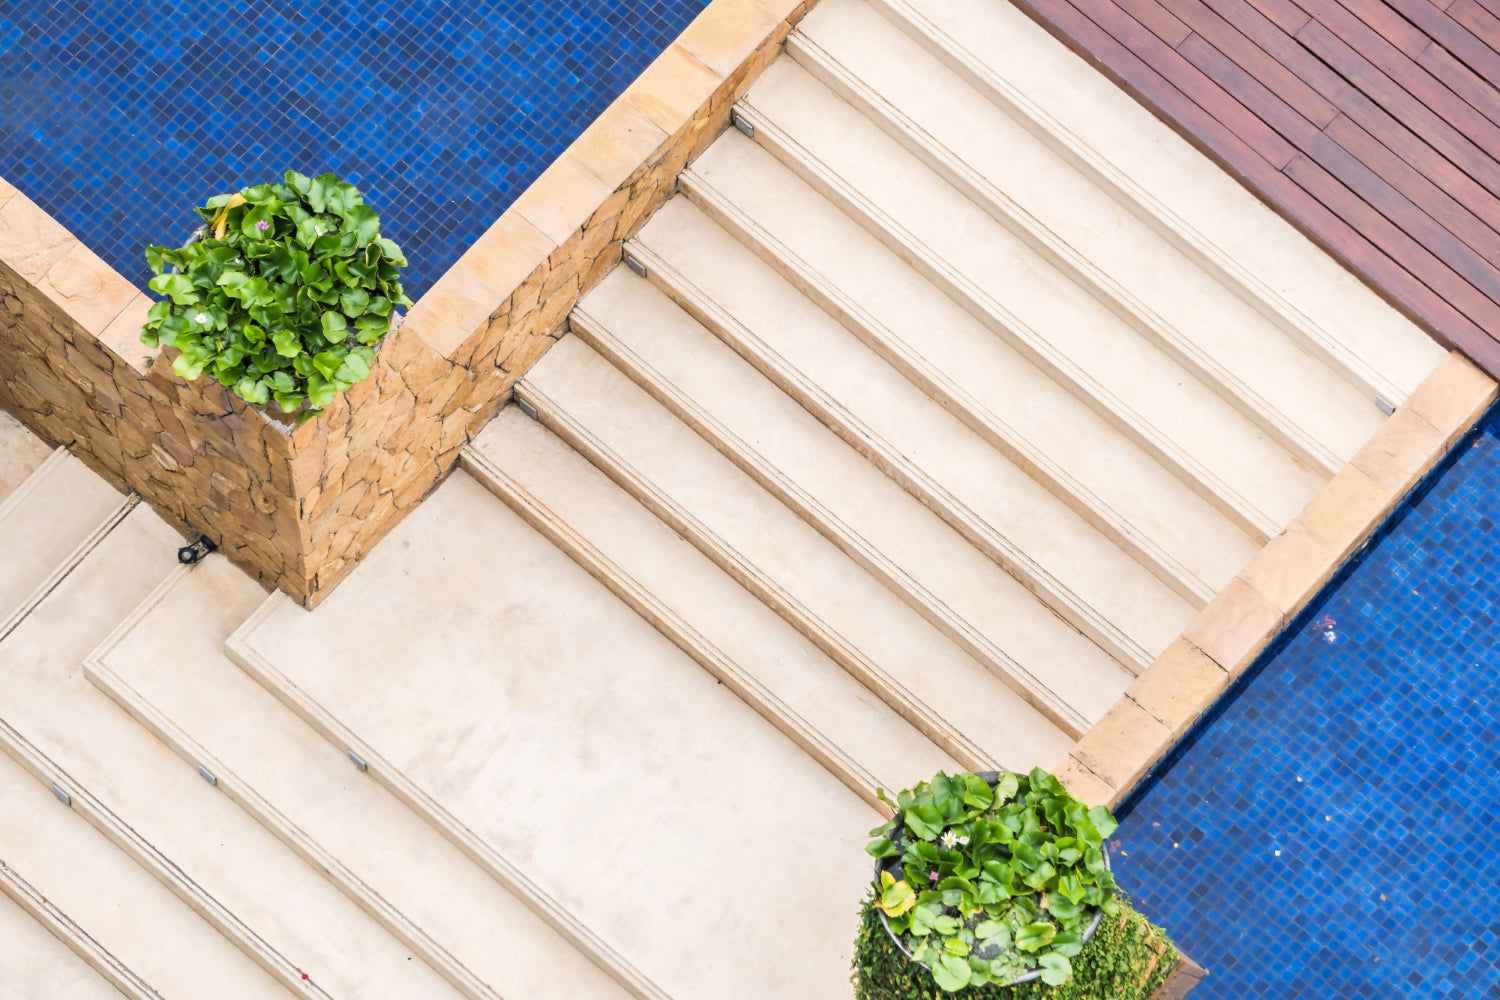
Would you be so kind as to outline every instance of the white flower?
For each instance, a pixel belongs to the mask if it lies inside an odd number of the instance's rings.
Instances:
[[[200,312],[194,315],[194,321],[200,324],[205,324],[209,322],[209,316],[202,312]]]
[[[969,842],[969,836],[958,836],[958,843],[961,845],[967,846]]]
[[[940,844],[947,849],[952,849],[958,844],[958,837],[950,830],[944,832],[939,838]]]

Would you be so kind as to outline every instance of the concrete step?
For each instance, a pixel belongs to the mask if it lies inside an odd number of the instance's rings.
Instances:
[[[1190,603],[1201,607],[1256,551],[1247,536],[1116,433],[1106,439],[1122,446],[1123,455],[1074,445],[1086,475],[1110,496],[1090,487],[978,403],[973,411],[990,433],[980,433],[940,402],[951,382],[939,371],[943,386],[908,374],[912,366],[932,367],[897,336],[875,338],[876,350],[687,200],[678,198],[665,206],[630,245],[630,252],[648,266],[648,278],[700,322],[981,549],[993,553],[979,512],[993,507],[992,493],[1000,465],[1021,470]],[[999,400],[1024,413],[1038,402],[1002,392]],[[1063,415],[1089,417],[1088,426],[1099,426],[1091,412],[1073,405]]]
[[[1196,610],[1020,471],[981,445],[982,473],[993,477],[985,493],[973,495],[982,508],[966,510],[969,534],[982,540],[983,552],[884,473],[649,283],[626,271],[607,279],[573,312],[573,330],[767,490],[900,596],[905,602],[971,655],[1002,676],[1021,671],[1012,684],[1021,693],[1033,692],[1032,680],[1086,717],[1092,717],[1094,692],[1128,682],[1130,673],[1098,647],[1141,669],[1154,657],[1148,647],[1173,640]],[[1073,670],[1038,671],[1037,664],[1069,663]]]
[[[589,931],[638,997],[711,997],[731,1000],[848,995],[849,907],[869,880],[860,845],[880,815],[471,477],[460,470],[403,521],[313,613],[275,597],[232,639],[229,647],[303,714],[321,719],[327,735],[367,756],[371,778],[406,786],[454,841],[514,865],[535,907]]]
[[[789,37],[788,50],[797,62],[1060,270],[1311,465],[1334,472],[1348,461],[1385,419],[1371,393],[1348,377],[1350,372],[1326,363],[1119,203],[1116,199],[865,3],[855,0],[824,5]]]
[[[0,730],[0,747],[46,785],[57,781],[71,794],[74,806],[158,880],[200,913],[252,960],[298,996],[453,997],[458,994],[296,856],[90,684],[81,670],[84,659],[177,566],[175,552],[182,540],[146,506],[138,506],[0,644],[0,699],[6,723]]]
[[[474,1000],[562,991],[569,997],[619,999],[626,995],[587,960],[389,792],[357,771],[350,759],[272,697],[224,655],[223,641],[266,600],[258,583],[216,555],[198,566],[170,577],[84,665],[89,679],[193,767],[204,765],[219,779],[216,786],[446,979],[461,994]],[[183,670],[192,670],[193,684],[182,684]]]
[[[0,996],[12,1000],[63,1000],[126,995],[133,1000],[192,1000],[203,997],[230,996],[247,1000],[283,1000],[290,996],[274,979],[217,932],[214,927],[75,811],[61,803],[48,788],[8,755],[0,756],[0,854],[0,891],[10,900],[0,900],[0,954],[5,964],[0,980]]]
[[[1264,430],[1112,312],[795,63],[785,58],[772,66],[742,103],[743,115],[757,131],[755,140],[907,259],[949,295],[1127,431],[1195,474],[1206,475],[1216,492],[1236,497],[1276,525],[1286,524],[1316,492],[1331,470],[1310,468]]]
[[[525,378],[517,393],[539,411],[543,422],[870,688],[968,769],[987,761],[1006,762],[1017,753],[1048,753],[1086,725],[1086,717],[1017,663],[1001,680],[926,620],[855,559],[827,539],[579,339],[575,335],[561,341]],[[1027,688],[1026,700],[1007,683]],[[993,723],[999,717],[1016,721],[1002,727]]]
[[[7,411],[0,409],[0,504],[55,451]]]
[[[513,407],[506,409],[464,452],[465,469],[563,550],[875,808],[883,809],[874,790],[904,787],[912,775],[955,767],[956,763],[826,655],[556,436]]]
[[[1233,179],[1014,6],[982,0],[868,0],[901,30],[1112,196],[1120,204],[1310,352],[1334,366],[1365,393],[1399,405],[1441,358],[1442,349],[1389,307],[1344,268],[1294,230]]]
[[[1232,509],[1220,510],[1156,461],[1154,457],[983,326],[822,197],[750,143],[719,144],[683,176],[683,188],[693,205],[761,258],[766,265],[957,420],[1181,592],[1199,600],[1223,586],[1254,552],[1263,534]],[[789,343],[780,324],[752,331],[812,379],[834,386],[851,350],[828,324],[809,319],[821,335]],[[680,253],[672,258],[699,288],[713,288],[714,298],[766,294],[749,266],[726,272],[697,258],[689,263]],[[685,221],[644,231],[638,245],[674,250],[665,239],[691,240],[707,230],[680,200],[661,210]],[[694,308],[675,280],[671,292],[692,312]],[[736,170],[741,159],[759,159],[756,170]],[[793,377],[761,368],[781,385]]]
[[[1215,535],[1214,514],[1226,519],[1255,546],[1281,527],[1167,440],[1124,424],[1056,378],[1048,365],[999,336],[899,255],[755,143],[727,134],[681,176],[682,191],[700,209],[974,431],[1109,534],[1125,536],[1133,525],[1157,538],[1169,535],[1164,526],[1175,521],[1195,535]],[[1226,562],[1207,578],[1238,570]]]
[[[52,452],[32,473],[0,502],[0,551],[5,554],[0,570],[0,639],[9,633],[134,507],[138,498],[122,495],[63,448]]]

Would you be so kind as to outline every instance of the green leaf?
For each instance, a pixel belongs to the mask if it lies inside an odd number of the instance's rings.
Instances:
[[[1009,802],[1016,796],[1019,786],[1018,776],[1012,772],[1005,772],[999,776],[999,779],[994,789],[994,804],[1002,804]]]
[[[278,329],[272,333],[272,338],[276,351],[280,356],[290,358],[298,357],[302,352],[302,344],[295,331],[284,329]]]
[[[190,278],[180,273],[154,276],[148,283],[148,287],[160,294],[168,295],[178,305],[189,305],[197,302],[196,290]]]
[[[345,214],[347,224],[357,236],[358,241],[357,245],[362,248],[378,237],[379,229],[379,218],[372,208],[365,205],[356,205],[349,208]]]
[[[341,310],[348,316],[364,318],[363,314],[369,309],[371,299],[369,292],[361,288],[353,288],[342,291],[340,298]]]
[[[331,173],[326,173],[313,178],[306,196],[308,203],[315,213],[324,213],[328,211],[328,199],[339,183],[337,177]]]
[[[1057,932],[1056,926],[1050,923],[1031,923],[1021,927],[1015,937],[1015,946],[1023,952],[1034,953],[1051,943]]]
[[[347,334],[347,320],[342,314],[332,311],[325,311],[321,318],[321,326],[324,334],[331,341],[341,341]]]
[[[905,816],[906,824],[913,834],[920,838],[930,841],[936,838],[941,832],[943,825],[942,815],[934,805],[914,805],[906,811]]]
[[[275,221],[269,206],[265,205],[255,205],[245,212],[240,222],[240,232],[245,237],[258,240],[270,239],[274,237]],[[262,222],[266,228],[261,228]]]
[[[1118,826],[1117,822],[1106,806],[1094,806],[1088,810],[1088,817],[1101,838],[1107,838],[1114,833]]]
[[[945,991],[954,992],[968,985],[972,977],[972,971],[966,959],[944,954],[933,965],[931,970],[936,984]]]
[[[1055,952],[1040,956],[1041,980],[1049,986],[1058,986],[1068,981],[1072,974],[1071,964],[1068,958]]]
[[[191,362],[186,354],[180,354],[173,364],[173,369],[176,374],[188,381],[196,380],[202,373],[204,364]]]

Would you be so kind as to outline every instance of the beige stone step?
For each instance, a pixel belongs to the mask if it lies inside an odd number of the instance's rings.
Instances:
[[[1095,695],[1129,679],[1130,673],[1099,647],[1142,669],[1154,656],[1148,648],[1172,641],[1196,610],[1022,473],[980,446],[990,480],[981,514],[969,509],[969,528],[985,544],[982,552],[717,338],[660,291],[627,271],[604,281],[573,313],[574,331],[760,484],[901,597],[906,603],[995,673],[1009,677],[1020,694],[1056,698],[1087,717],[1093,717]],[[883,445],[870,433],[862,441]]]
[[[96,997],[137,1000],[192,1000],[230,995],[238,1000],[283,1000],[292,995],[130,857],[8,755],[0,756],[0,891],[0,932],[0,998],[11,1000],[92,1000]]]
[[[914,775],[954,769],[957,764],[821,651],[567,445],[514,406],[504,410],[464,451],[464,467],[475,477],[813,757],[872,806],[882,810],[875,788],[907,787]]]
[[[84,659],[177,565],[175,553],[182,540],[144,505],[136,507],[0,645],[0,700],[6,725],[0,727],[0,747],[44,783],[59,782],[70,792],[75,808],[286,987],[305,996],[418,997],[449,999],[457,993],[316,873],[89,683],[81,671]]]
[[[999,678],[944,635],[852,557],[841,550],[574,335],[563,339],[521,384],[517,394],[537,409],[543,422],[864,683],[968,769],[989,761],[1004,762],[1020,743],[1029,757],[1040,746],[1056,745],[1087,725],[1087,716],[1016,666],[1010,676]],[[1006,685],[1025,681],[1028,699]]]
[[[1169,580],[1186,581],[1188,594],[1218,589],[1243,565],[1264,535],[1241,511],[1202,496],[1145,450],[987,329],[834,206],[747,142],[722,154],[717,146],[681,178],[690,201],[950,414],[1105,533]],[[838,346],[823,356],[824,370],[840,368],[845,349]],[[742,157],[756,157],[762,170],[734,169]],[[776,338],[783,354],[809,346]],[[684,216],[688,210],[679,200],[661,210]],[[778,330],[757,332],[769,340]]]
[[[1108,193],[861,0],[836,0],[821,6],[789,39],[788,50],[801,65],[1049,261],[1312,466],[1335,472],[1367,441],[1384,419],[1372,394],[1269,320],[1220,280],[1131,213]]]
[[[12,631],[31,609],[50,592],[137,503],[136,497],[125,497],[63,448],[53,452],[15,489],[0,503],[0,551],[5,555],[0,567],[0,639]]]
[[[630,252],[648,266],[648,277],[687,311],[977,545],[986,548],[982,533],[972,526],[977,513],[992,506],[992,466],[1006,458],[1186,599],[1200,606],[1221,588],[1256,550],[1250,538],[1121,436],[1031,368],[1027,374],[1044,383],[1039,394],[1028,397],[1024,378],[978,387],[1008,412],[1002,419],[873,315],[873,309],[905,305],[911,300],[895,285],[886,300],[829,306],[838,293],[821,274],[802,272],[794,279],[759,257],[685,198],[665,205],[630,245]],[[915,338],[942,320],[925,311],[911,316]],[[862,311],[858,323],[836,319],[834,312]],[[1041,446],[1030,438],[1038,430],[1050,435]],[[871,283],[888,276],[861,269]],[[718,201],[716,211],[734,213],[733,207]],[[1062,403],[1061,412],[1046,412],[1048,403]]]
[[[1212,274],[1288,335],[1341,370],[1369,396],[1378,395],[1399,405],[1441,358],[1441,349],[1349,273],[1091,66],[1071,52],[1012,5],[981,0],[869,0],[871,4],[927,50],[1108,192],[1125,208]]]
[[[5,410],[0,409],[0,503],[17,488],[55,451]]]
[[[267,598],[257,583],[217,555],[193,568],[170,577],[84,665],[89,679],[192,766],[204,765],[219,779],[216,786],[443,976],[459,993],[472,999],[537,995],[553,990],[571,997],[619,1000],[625,993],[402,802],[355,769],[351,759],[287,709],[225,656],[222,644]]]
[[[1057,380],[1048,369],[985,325],[854,220],[754,143],[730,137],[717,143],[681,176],[681,189],[695,205],[974,431],[1107,532],[1122,537],[1129,523],[1163,538],[1173,522],[1196,534],[1216,535],[1215,513],[1230,522],[1254,546],[1280,528],[1233,491],[1215,491],[1222,484],[1168,442],[1163,449]],[[1226,562],[1207,579],[1238,570]]]
[[[1235,496],[1273,524],[1286,524],[1324,482],[1324,472],[1307,467],[1277,441],[1140,334],[792,61],[784,58],[772,66],[742,103],[743,116],[756,130],[756,142],[782,160],[917,267],[928,278],[1077,393],[1164,456],[1207,478],[1217,493]]]
[[[848,996],[849,908],[870,878],[860,847],[878,814],[470,476],[460,470],[403,521],[313,613],[276,598],[232,640],[238,655],[275,674],[282,699],[322,718],[342,750],[353,739],[380,781],[397,776],[478,846],[515,864],[530,886],[638,971],[636,996],[733,1000]]]

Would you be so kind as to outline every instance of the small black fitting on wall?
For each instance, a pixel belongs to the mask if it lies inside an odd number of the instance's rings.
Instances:
[[[200,535],[195,541],[179,548],[177,554],[179,563],[186,565],[195,564],[207,555],[215,550],[217,546],[205,536]]]

